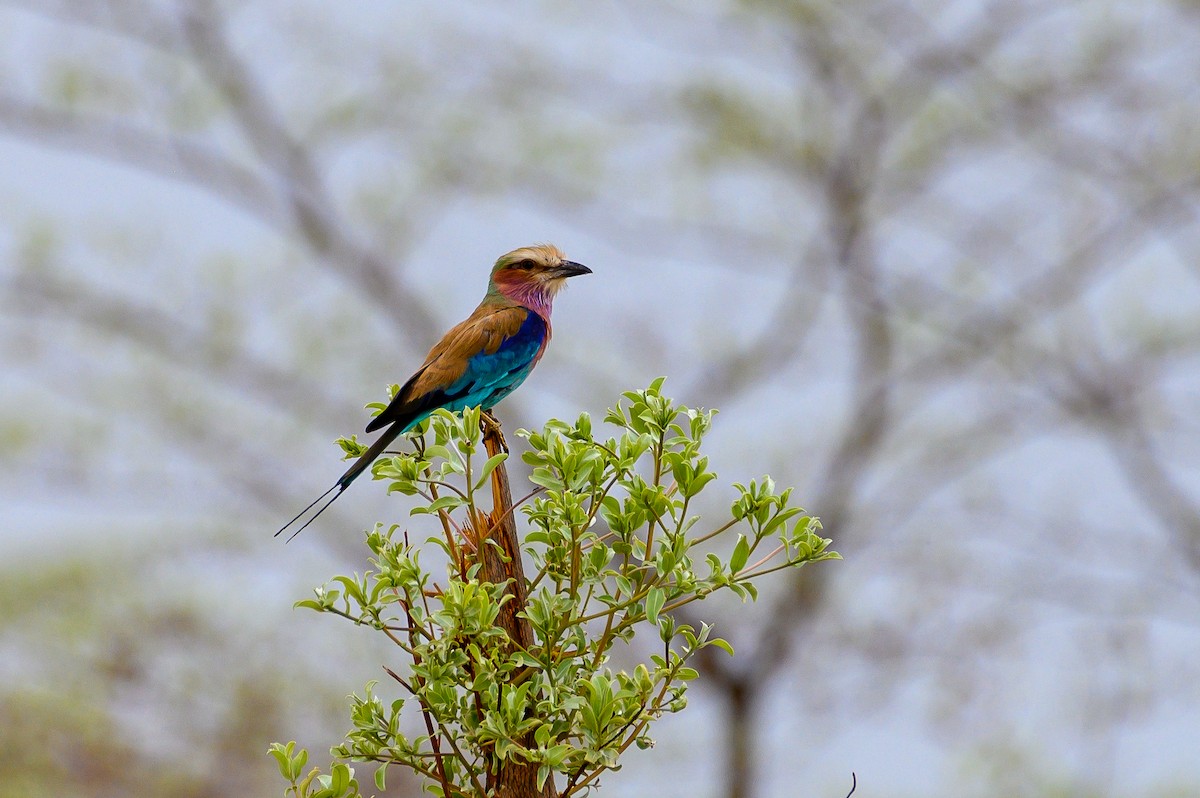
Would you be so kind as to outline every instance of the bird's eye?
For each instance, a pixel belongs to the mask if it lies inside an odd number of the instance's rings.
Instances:
[[[534,261],[528,259],[524,259],[513,264],[510,268],[520,270],[529,270],[535,267]]]

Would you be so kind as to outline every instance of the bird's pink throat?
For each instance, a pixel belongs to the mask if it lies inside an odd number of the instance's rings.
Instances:
[[[509,299],[535,312],[548,322],[552,309],[553,292],[547,290],[546,286],[540,283],[526,280],[511,280],[497,279],[495,283],[499,292]]]

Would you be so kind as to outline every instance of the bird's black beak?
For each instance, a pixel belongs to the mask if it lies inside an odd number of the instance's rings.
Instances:
[[[555,270],[557,276],[565,278],[592,273],[591,269],[579,263],[563,260]]]

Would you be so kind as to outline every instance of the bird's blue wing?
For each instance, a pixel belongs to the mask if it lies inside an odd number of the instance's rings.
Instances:
[[[485,329],[478,337],[471,354],[458,354],[466,363],[442,363],[458,352],[450,349],[444,356],[433,355],[423,368],[410,379],[387,408],[368,425],[367,432],[398,422],[403,422],[405,431],[426,418],[436,409],[443,408],[455,412],[474,406],[491,408],[519,386],[532,370],[543,350],[549,330],[545,321],[536,313],[521,309],[524,316],[515,330],[490,351],[488,345],[495,331]],[[454,379],[430,386],[429,377],[447,370],[457,375]],[[413,390],[417,385],[424,389],[418,392]]]
[[[424,418],[440,407],[453,412],[478,405],[486,409],[491,408],[515,390],[529,375],[541,352],[546,336],[546,323],[535,313],[531,313],[512,336],[504,339],[494,352],[482,350],[471,356],[461,377],[443,389],[436,391],[430,396],[431,406],[420,418]]]

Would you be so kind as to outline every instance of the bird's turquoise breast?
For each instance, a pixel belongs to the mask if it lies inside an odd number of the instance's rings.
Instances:
[[[456,398],[446,408],[454,411],[477,405],[490,409],[523,383],[538,361],[544,349],[548,331],[546,323],[537,313],[529,312],[516,332],[501,343],[494,352],[481,351],[470,358],[462,377],[446,390],[447,394]]]

